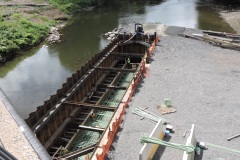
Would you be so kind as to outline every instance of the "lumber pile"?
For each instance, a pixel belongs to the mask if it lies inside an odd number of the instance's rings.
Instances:
[[[211,44],[225,48],[233,49],[236,50],[240,50],[240,35],[236,34],[227,33],[223,32],[207,31],[203,31],[203,34],[188,34],[184,33],[179,36],[182,36],[188,38],[192,38],[197,40],[201,40],[207,42]]]

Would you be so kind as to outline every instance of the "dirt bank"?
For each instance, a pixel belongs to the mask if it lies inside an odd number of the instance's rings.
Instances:
[[[227,23],[229,23],[230,26],[239,34],[240,34],[240,11],[236,11],[232,12],[220,12],[221,16],[224,18]]]
[[[1,5],[0,13],[3,17],[13,13],[32,14],[39,14],[44,16],[49,19],[54,20],[65,20],[69,17],[68,16],[59,10],[52,6],[52,5],[45,1],[24,0],[23,0],[10,0],[6,1],[0,1],[0,7]]]
[[[1,33],[0,42],[2,44],[0,47],[0,63],[10,59],[18,52],[23,49],[29,48],[38,44],[42,41],[49,35],[51,36],[46,40],[52,42],[59,41],[61,35],[57,31],[58,27],[65,25],[60,25],[70,17],[49,3],[43,0],[39,1],[40,0],[12,0],[4,1],[0,0],[0,21],[2,21],[1,26],[0,35]],[[54,26],[57,27],[50,28]]]

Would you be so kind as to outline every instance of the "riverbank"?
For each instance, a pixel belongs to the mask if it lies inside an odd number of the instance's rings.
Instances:
[[[0,35],[6,35],[0,38],[2,49],[0,47],[0,55],[3,57],[9,57],[9,55],[22,49],[25,49],[33,46],[44,40],[48,34],[53,34],[47,39],[54,42],[59,40],[60,36],[58,32],[58,28],[49,29],[53,26],[55,26],[69,18],[69,16],[56,8],[57,4],[53,6],[53,5],[43,0],[39,1],[33,0],[19,0],[21,1],[14,0],[10,0],[6,1],[0,0],[0,15],[1,13],[0,19],[4,21],[8,21],[12,24],[11,19],[14,23],[17,21],[12,18],[12,14],[17,14],[26,21],[31,22],[31,27],[34,26],[39,26],[43,32],[37,37],[34,33],[39,33],[38,31],[39,29],[35,27],[35,29],[32,33],[28,33],[26,28],[20,29],[16,31],[14,36],[12,36],[8,33],[12,34],[16,27],[14,26],[12,30],[9,30],[9,27],[4,27],[8,29],[0,29],[5,33]],[[228,14],[225,19],[228,23],[232,24],[231,26],[239,33],[238,20],[233,18],[228,21],[226,20],[230,17],[239,17],[238,15],[232,16]],[[24,32],[18,35],[19,30],[24,30]],[[4,61],[6,59],[0,57],[0,61]],[[64,4],[65,8],[62,9],[64,10],[67,8],[67,4]],[[97,3],[101,1],[96,0]],[[29,34],[31,36],[24,36]],[[83,7],[86,4],[82,4]],[[58,4],[58,5],[60,9],[60,5]],[[98,3],[94,5],[99,5]],[[78,7],[74,7],[75,9]],[[54,1],[52,0],[51,3]]]
[[[220,14],[224,19],[227,23],[229,23],[230,26],[235,30],[237,34],[240,34],[240,11],[236,11],[230,12],[231,11],[227,12],[221,11]]]
[[[1,46],[0,47],[0,62],[3,62],[11,58],[18,52],[32,47],[38,44],[44,40],[50,34],[55,34],[56,31],[50,33],[50,28],[57,25],[65,20],[67,20],[69,16],[65,14],[47,2],[43,1],[23,0],[17,1],[19,0],[11,0],[7,1],[0,1],[0,20],[2,21],[0,27],[0,35],[1,33],[0,42]]]

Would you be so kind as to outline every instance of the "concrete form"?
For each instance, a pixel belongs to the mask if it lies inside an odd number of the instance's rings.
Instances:
[[[145,143],[141,149],[139,153],[139,160],[150,160],[154,157],[154,153],[155,155],[157,148],[160,146],[157,144]],[[162,140],[165,134],[165,126],[163,126],[162,121],[163,120],[159,120],[158,122],[149,136],[150,138],[155,137],[153,138],[158,138]]]
[[[195,147],[196,147],[197,141],[195,134],[195,126],[193,123],[192,126],[189,137],[187,139],[186,145],[191,145]],[[191,153],[192,154],[187,154],[187,153],[185,150],[183,156],[182,160],[194,160],[195,154],[195,152]]]

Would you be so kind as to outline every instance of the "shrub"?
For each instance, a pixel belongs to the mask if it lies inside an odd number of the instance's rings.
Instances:
[[[12,54],[18,50],[27,46],[31,46],[35,44],[48,34],[49,29],[52,24],[51,20],[49,22],[46,20],[42,22],[45,22],[40,24],[35,22],[32,22],[25,18],[21,18],[23,17],[18,14],[13,14],[5,20],[1,22],[0,23],[0,54],[1,58],[6,57]]]
[[[102,5],[104,0],[49,0],[51,4],[52,4],[57,7],[64,12],[69,14],[70,13],[74,13],[79,11],[83,8],[91,6],[98,6]]]

